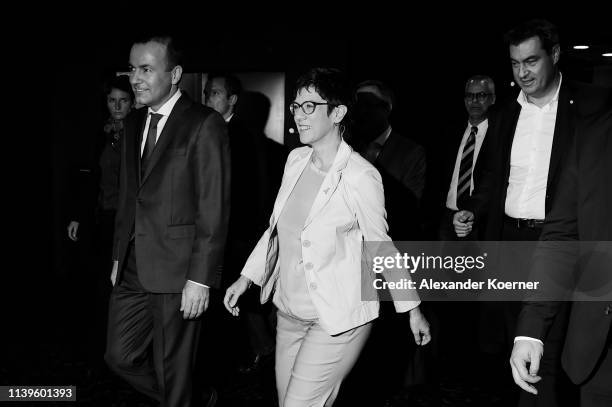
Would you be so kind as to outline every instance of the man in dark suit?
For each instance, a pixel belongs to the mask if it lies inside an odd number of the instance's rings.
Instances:
[[[395,100],[393,92],[388,85],[378,80],[365,80],[355,87],[354,125],[351,136],[354,148],[375,166],[381,175],[384,188],[385,206],[390,237],[396,241],[421,240],[421,227],[420,204],[425,184],[426,162],[425,150],[422,146],[393,130],[389,121]],[[405,344],[411,336],[411,332],[406,329],[409,325],[400,314],[395,313],[391,301],[381,301],[381,314],[364,351],[363,362],[356,367],[356,372],[380,371],[373,386],[378,389],[367,396],[373,398],[360,401],[367,403],[374,404],[400,390],[406,381],[419,382],[424,374],[424,365],[415,360],[409,352],[405,352]],[[401,356],[389,362],[379,350],[384,349],[401,349]],[[404,378],[414,371],[419,378],[407,380]]]
[[[355,147],[363,156],[374,164],[381,174],[383,180],[389,235],[395,240],[418,240],[421,236],[420,204],[425,184],[426,161],[424,148],[418,144],[394,131],[388,121],[393,108],[394,98],[392,90],[383,82],[376,80],[368,80],[358,84],[355,91],[356,99],[354,118]]]
[[[446,154],[441,164],[445,170],[441,184],[445,188],[443,192],[444,209],[439,226],[439,236],[441,240],[458,240],[453,225],[453,214],[463,207],[463,203],[471,194],[474,188],[475,171],[480,150],[491,123],[489,116],[490,107],[494,104],[496,99],[494,82],[489,76],[481,75],[474,75],[467,80],[465,86],[464,103],[468,116],[468,122],[462,133],[457,133],[457,128],[453,128],[452,138],[448,130],[449,137],[444,137],[444,146],[449,144],[450,148],[444,149],[440,147]],[[475,239],[475,233],[471,233],[463,239]]]
[[[530,20],[512,29],[504,36],[508,47],[514,78],[521,90],[517,98],[502,106],[496,119],[495,131],[487,136],[481,152],[482,168],[476,188],[465,204],[466,209],[456,213],[453,220],[457,236],[464,237],[471,231],[473,224],[486,216],[487,221],[484,236],[486,240],[523,241],[535,241],[539,238],[545,218],[551,207],[551,198],[555,193],[562,163],[572,135],[576,118],[587,113],[600,111],[608,100],[611,92],[573,83],[563,77],[558,68],[560,53],[559,35],[555,26],[546,20]],[[557,405],[557,378],[568,383],[560,368],[560,355],[567,318],[567,306],[561,306],[547,339],[547,352],[541,373],[546,376],[537,398],[521,392],[521,405]],[[501,304],[500,310],[505,326],[502,339],[508,349],[512,346],[516,320],[520,309],[519,302]]]
[[[226,250],[224,282],[235,281],[260,237],[266,229],[272,208],[268,206],[268,196],[270,187],[265,146],[265,135],[258,132],[236,112],[236,108],[241,101],[242,85],[239,79],[234,75],[219,72],[209,74],[205,86],[205,104],[220,113],[227,122],[230,142],[232,182],[231,189],[231,212],[229,222],[228,242]],[[241,317],[245,324],[252,355],[247,356],[249,361],[239,368],[242,373],[249,373],[259,370],[264,361],[270,361],[274,350],[275,330],[264,310],[269,311],[269,307],[262,307],[259,298],[259,290],[249,290],[248,294],[243,297]]]
[[[536,250],[535,262],[532,269],[535,280],[556,281],[565,287],[605,287],[612,277],[612,218],[608,215],[612,204],[612,105],[607,113],[580,121],[577,126],[573,144],[541,236],[542,242]],[[598,301],[581,301],[572,303],[562,359],[564,369],[574,383],[580,385],[582,407],[612,406],[612,337],[610,328],[612,323],[612,294],[608,289]],[[543,343],[554,319],[563,303],[558,301],[541,301],[534,298],[524,303],[518,322],[516,338],[510,362],[514,379],[517,385],[529,393],[539,394],[534,384],[540,381],[538,372],[542,355],[548,351]],[[579,251],[576,241],[597,242],[593,251],[584,253],[584,249]],[[549,293],[552,299],[558,299],[554,293]],[[579,267],[574,273],[577,262]]]
[[[229,211],[230,160],[226,126],[221,116],[209,108],[190,100],[178,87],[182,72],[178,53],[171,37],[151,37],[133,44],[130,54],[130,80],[138,103],[146,106],[127,117],[122,147],[119,201],[113,249],[114,264],[111,279],[114,285],[110,300],[107,348],[105,358],[110,367],[138,390],[160,402],[162,406],[192,406],[192,374],[201,324],[199,318],[208,306],[210,287],[219,288]],[[208,405],[214,404],[215,396],[213,392]]]

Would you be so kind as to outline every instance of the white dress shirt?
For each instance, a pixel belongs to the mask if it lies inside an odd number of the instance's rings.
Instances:
[[[460,166],[464,148],[470,133],[472,125],[468,122],[458,150],[455,164],[450,186],[447,194],[446,207],[452,210],[458,210],[457,203],[457,188]],[[475,138],[474,155],[473,157],[472,172],[470,184],[470,195],[474,189],[473,174],[474,164],[476,163],[478,155],[488,128],[488,119],[486,119],[477,125],[477,132]]]
[[[166,123],[168,118],[181,95],[180,89],[178,89],[173,96],[170,97],[158,110],[159,111],[154,111],[149,107],[142,139],[141,146],[141,156],[142,156],[146,142],[146,136],[148,132],[150,121],[150,113],[156,113],[164,116],[158,121],[157,127],[156,142],[157,142],[161,134]]]
[[[561,84],[560,80],[554,96],[547,104],[541,107],[529,102],[522,90],[517,99],[521,107],[511,150],[509,179],[505,204],[505,212],[509,217],[544,220],[545,216],[545,201],[549,167],[557,112],[559,92]]]

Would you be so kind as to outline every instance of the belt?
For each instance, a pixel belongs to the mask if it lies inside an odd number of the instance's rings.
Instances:
[[[525,228],[532,228],[530,229],[538,228],[542,228],[545,220],[536,219],[514,218],[510,217],[506,215],[505,218],[506,222],[514,226],[518,229]]]

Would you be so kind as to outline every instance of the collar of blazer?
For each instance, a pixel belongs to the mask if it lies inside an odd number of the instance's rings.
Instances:
[[[190,99],[183,93],[174,106],[166,122],[154,148],[151,157],[140,184],[143,185],[154,167],[158,162],[177,129],[181,124],[181,118],[182,114],[192,103]],[[144,121],[142,125],[143,129],[140,135],[140,143],[142,140],[144,129]],[[145,111],[144,119],[146,123],[146,108]],[[140,147],[138,150],[140,154]]]
[[[304,229],[309,225],[316,216],[331,198],[339,183],[342,176],[342,172],[346,167],[351,154],[353,150],[343,139],[340,144],[332,165],[323,181],[304,224]],[[310,161],[312,154],[312,147],[302,147],[295,150],[288,159],[283,181],[279,191],[272,215],[272,219],[270,223],[271,229],[275,228],[279,217],[289,197],[302,173]]]

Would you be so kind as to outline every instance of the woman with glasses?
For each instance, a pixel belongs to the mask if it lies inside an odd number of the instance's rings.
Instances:
[[[379,304],[377,294],[373,287],[375,272],[367,269],[362,273],[361,264],[364,241],[389,242],[385,218],[383,189],[380,175],[372,165],[352,150],[343,139],[351,99],[350,89],[343,75],[335,69],[315,68],[297,80],[295,98],[289,109],[294,118],[301,142],[307,146],[295,149],[289,155],[270,221],[270,225],[251,254],[238,280],[226,290],[224,305],[235,316],[239,315],[238,299],[253,282],[260,286],[262,303],[271,297],[278,310],[275,372],[280,406],[332,406],[341,384],[355,363],[370,333],[373,320],[378,317]],[[428,323],[420,312],[418,295],[412,290],[396,291],[391,293],[397,312],[410,312],[410,325],[418,344],[426,344],[430,339]],[[386,280],[411,279],[406,269],[383,273]],[[389,256],[397,253],[392,243],[385,245]]]

